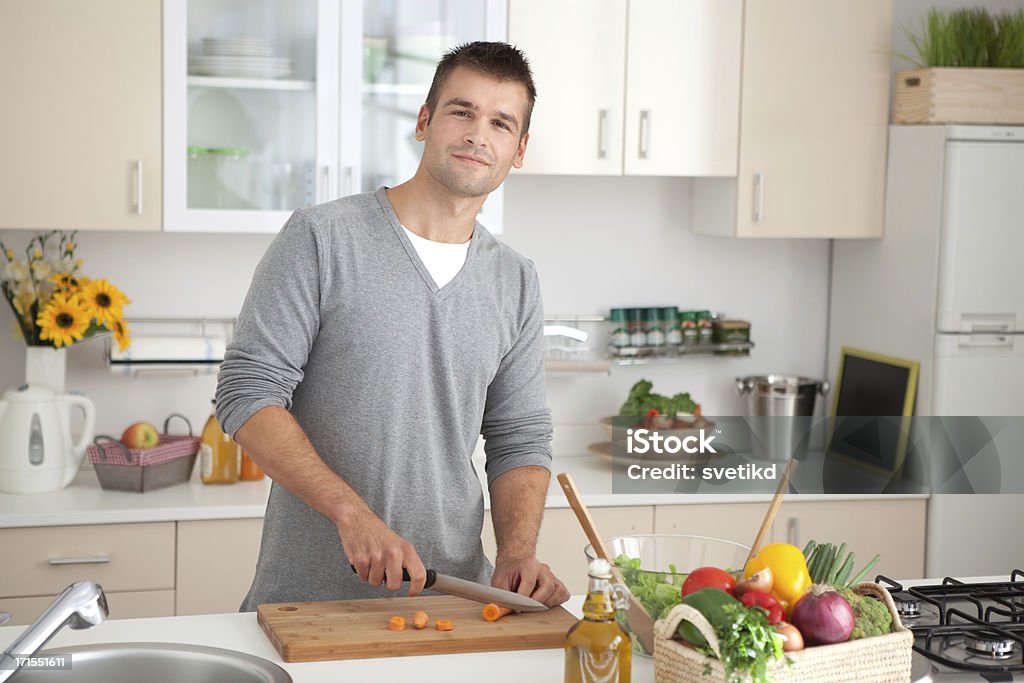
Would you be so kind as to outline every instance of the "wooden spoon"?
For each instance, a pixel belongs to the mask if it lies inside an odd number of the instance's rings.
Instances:
[[[597,556],[609,561],[615,581],[625,586],[625,582],[610,556],[587,508],[580,498],[570,475],[566,473],[558,473],[557,478],[566,496]],[[646,651],[653,654],[654,650],[654,619],[627,587],[628,602],[627,607],[627,618],[631,629]]]
[[[760,528],[751,546],[744,568],[757,553],[767,534],[772,525],[777,512],[787,491],[790,478],[798,463],[797,459],[790,459],[788,464],[784,471],[774,495],[771,500]]]

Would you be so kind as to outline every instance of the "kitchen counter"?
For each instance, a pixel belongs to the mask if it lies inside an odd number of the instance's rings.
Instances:
[[[460,682],[521,683],[525,681],[559,683],[563,680],[563,651],[559,649],[458,654],[301,663],[284,663],[258,625],[254,613],[195,616],[114,620],[85,631],[62,630],[45,648],[54,652],[71,645],[124,642],[158,642],[196,644],[235,650],[262,657],[281,666],[291,675],[295,683],[335,683],[339,681],[403,680]],[[634,657],[632,680],[640,683],[653,681],[653,661],[646,658]],[[21,631],[23,627],[0,627],[0,649],[5,648]],[[565,608],[580,617],[583,595],[571,597]]]
[[[101,488],[93,471],[83,469],[68,488],[52,494],[24,495],[0,494],[0,528],[67,525],[253,518],[263,517],[270,488],[270,479],[224,486],[202,485],[196,472],[189,483],[145,493],[106,491]],[[591,507],[769,502],[770,494],[612,494],[611,466],[605,461],[593,455],[566,455],[553,458],[552,473],[567,472],[571,474],[586,504]],[[870,495],[803,494],[790,496],[788,500],[809,501],[924,499],[927,495]],[[568,508],[568,504],[553,475],[546,502],[547,508]],[[483,473],[482,462],[476,460],[478,472]]]

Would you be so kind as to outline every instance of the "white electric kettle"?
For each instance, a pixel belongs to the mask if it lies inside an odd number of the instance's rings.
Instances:
[[[59,394],[41,385],[23,385],[17,388],[6,391],[0,404],[0,493],[29,494],[55,492],[70,484],[77,472],[93,435],[95,420],[94,404],[87,398],[75,395]],[[79,440],[73,444],[70,431],[70,411],[72,406],[79,406],[84,414],[84,430]]]

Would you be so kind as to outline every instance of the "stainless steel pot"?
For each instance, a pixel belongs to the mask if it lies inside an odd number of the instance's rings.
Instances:
[[[736,384],[739,395],[745,395],[747,400],[747,411],[749,416],[813,416],[817,395],[826,395],[830,389],[830,384],[826,381],[814,380],[797,376],[770,374],[736,378]]]

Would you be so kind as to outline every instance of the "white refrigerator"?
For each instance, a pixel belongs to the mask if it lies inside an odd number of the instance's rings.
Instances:
[[[890,137],[884,238],[877,240],[834,242],[829,339],[829,375],[835,376],[841,346],[852,346],[921,362],[915,416],[1024,416],[1024,126],[890,126]],[[1018,530],[1024,515],[1024,494],[933,495],[929,500],[925,576],[1008,574],[1012,568],[1024,568],[1024,539]],[[1024,468],[1024,447],[1017,431],[1009,428],[995,436],[987,454],[1017,452]],[[1013,471],[1016,461],[1003,469],[1007,490],[1013,490],[1021,475]]]

